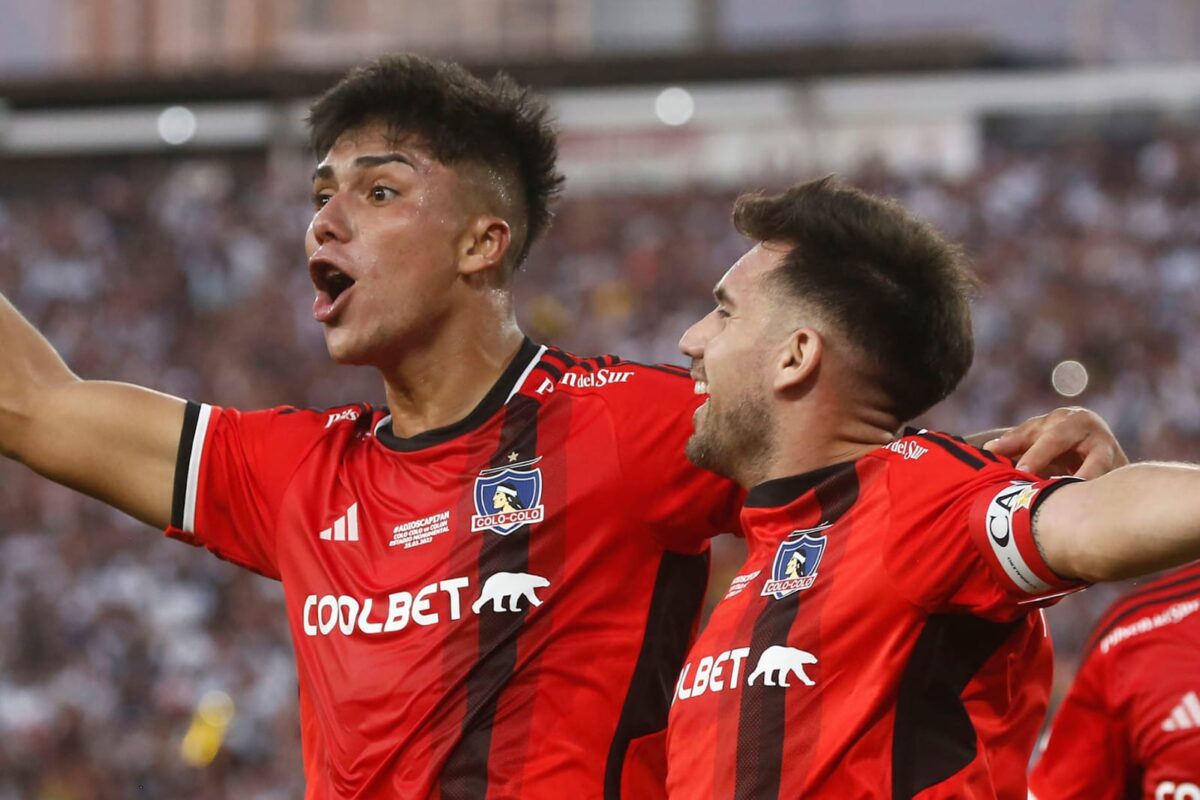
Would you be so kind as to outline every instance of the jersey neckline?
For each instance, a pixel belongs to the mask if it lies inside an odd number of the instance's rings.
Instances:
[[[399,437],[393,433],[390,425],[391,417],[389,412],[374,425],[375,438],[388,449],[403,452],[410,452],[427,448],[450,441],[476,429],[489,419],[507,403],[518,391],[546,348],[525,337],[516,354],[497,381],[475,408],[461,419],[448,425],[420,433],[410,437]]]
[[[853,468],[857,461],[846,461],[825,466],[801,474],[768,480],[753,487],[748,492],[743,505],[748,508],[770,508],[786,506],[811,490],[828,478],[849,468]]]

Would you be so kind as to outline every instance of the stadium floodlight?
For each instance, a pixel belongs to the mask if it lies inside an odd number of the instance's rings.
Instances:
[[[655,112],[660,121],[669,126],[682,126],[692,119],[695,109],[695,104],[691,93],[680,87],[670,87],[660,92],[655,101]]]
[[[158,133],[162,140],[168,144],[175,146],[183,144],[192,139],[197,129],[197,122],[195,114],[188,107],[176,105],[164,109],[159,116],[157,122]]]

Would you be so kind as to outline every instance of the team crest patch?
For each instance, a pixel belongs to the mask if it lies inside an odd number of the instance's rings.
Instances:
[[[544,517],[544,508],[541,504],[542,480],[540,468],[533,467],[541,457],[532,460],[482,471],[475,480],[474,499],[476,514],[472,516],[471,527],[473,532],[489,530],[502,535],[508,535],[523,525],[542,522]]]
[[[813,529],[794,531],[780,544],[773,562],[771,579],[765,582],[761,595],[773,595],[775,599],[781,599],[797,592],[811,587],[817,577],[817,569],[826,547],[827,537],[821,533],[830,526],[826,524]]]

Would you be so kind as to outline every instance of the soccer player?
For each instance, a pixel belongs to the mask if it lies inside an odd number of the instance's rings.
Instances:
[[[376,367],[385,382],[387,409],[355,404],[320,411],[294,408],[247,412],[168,397],[140,387],[77,379],[39,333],[0,298],[0,450],[51,479],[83,491],[235,564],[282,581],[297,663],[308,798],[655,798],[664,792],[666,719],[673,683],[696,628],[707,572],[707,538],[734,527],[742,490],[731,482],[691,465],[682,453],[698,398],[684,369],[631,364],[612,356],[583,359],[527,340],[515,324],[510,288],[514,272],[549,221],[549,201],[559,188],[555,140],[541,100],[502,77],[484,83],[452,64],[396,56],[355,71],[314,104],[311,115],[314,214],[306,239],[318,321],[334,361]],[[1095,430],[1095,421],[1062,416],[1049,429]]]
[[[750,547],[745,563],[695,644],[678,678],[668,729],[668,792],[674,798],[1024,798],[1026,765],[1045,711],[1052,652],[1038,607],[1087,582],[1128,577],[1200,556],[1200,469],[1138,464],[1089,481],[1034,478],[1002,457],[933,431],[892,432],[952,392],[971,363],[973,348],[967,290],[973,279],[957,250],[897,206],[824,179],[772,196],[744,196],[735,206],[735,224],[757,244],[728,271],[715,289],[716,308],[686,332],[680,343],[706,402],[697,410],[686,452],[693,461],[749,487],[741,522]]]
[[[1124,800],[1129,797],[1150,800],[1200,800],[1200,565],[1192,565],[1149,582],[1116,602],[1103,617],[1092,636],[1071,689],[1056,714],[1046,749],[1030,775],[1030,797],[1036,800]]]

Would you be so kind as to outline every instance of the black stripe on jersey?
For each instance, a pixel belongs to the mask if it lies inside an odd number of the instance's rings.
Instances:
[[[908,660],[899,688],[893,734],[892,759],[892,800],[909,800],[925,789],[949,778],[970,764],[976,756],[976,733],[961,696],[968,683],[1023,622],[997,623],[969,615],[940,614],[929,617]]]
[[[194,402],[188,401],[185,407],[185,414],[178,447],[174,481],[171,520],[171,526],[182,530],[184,522],[184,515],[191,457],[200,410],[200,405]]]
[[[550,376],[556,383],[562,379],[564,373],[557,367],[553,364],[543,361],[537,368],[549,374]]]
[[[524,603],[519,612],[479,614],[479,656],[466,677],[467,702],[460,739],[443,766],[440,782],[442,800],[480,800],[487,795],[489,758],[494,720],[500,694],[511,680],[518,656],[518,637],[523,629],[529,606]],[[521,462],[536,458],[539,402],[528,395],[517,395],[509,402],[501,432],[499,445],[492,458],[490,466],[499,467],[509,463],[509,454],[516,451]],[[506,536],[483,535],[478,562],[479,585],[498,572],[528,572],[530,528],[526,524]]]
[[[961,447],[951,439],[942,435],[931,432],[926,432],[918,437],[934,444],[961,462],[977,470],[982,469],[985,465],[985,461]]]
[[[666,373],[678,377],[691,379],[691,374],[687,369],[670,365],[658,364],[644,364],[636,362],[622,362]]]
[[[736,800],[776,800],[780,795],[786,725],[786,693],[760,683],[753,686],[743,684],[738,721],[734,796]],[[747,664],[756,663],[768,647],[786,643],[806,592],[797,592],[781,599],[769,601],[754,621]],[[855,462],[843,464],[815,487],[825,523],[836,523],[858,500],[859,485]],[[833,560],[827,550],[825,557]]]
[[[1156,586],[1149,586],[1120,601],[1119,610],[1115,609],[1103,623],[1103,627],[1098,627],[1092,635],[1084,649],[1085,657],[1118,625],[1129,618],[1143,612],[1150,607],[1185,600],[1200,594],[1200,575],[1193,575],[1174,581],[1162,583]],[[1183,587],[1178,591],[1163,595],[1157,593],[1179,587]]]
[[[574,357],[558,348],[552,346],[547,349],[546,355],[555,357],[561,362],[564,370],[568,370],[578,365],[578,361]]]
[[[659,565],[647,617],[642,646],[625,698],[606,763],[603,800],[621,800],[622,773],[631,740],[665,730],[675,682],[686,658],[691,638],[691,627],[682,621],[696,619],[703,605],[709,565],[708,551],[693,555],[665,552]]]
[[[993,453],[980,447],[975,446],[961,436],[948,434],[941,434],[960,444],[970,453],[981,457],[994,463],[1001,463],[1001,458]]]

